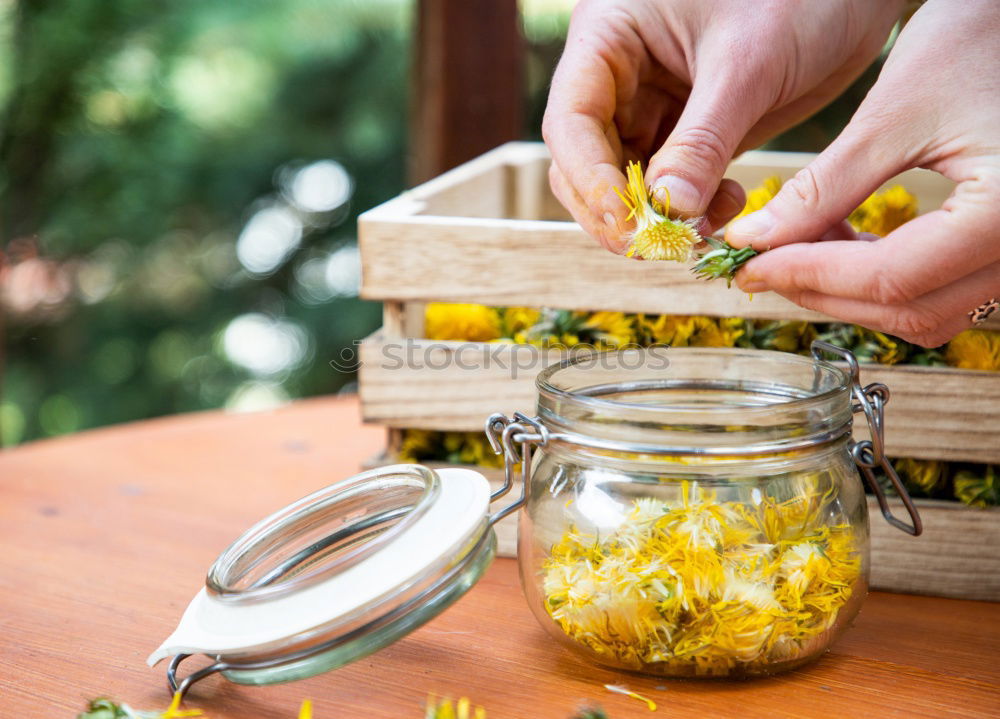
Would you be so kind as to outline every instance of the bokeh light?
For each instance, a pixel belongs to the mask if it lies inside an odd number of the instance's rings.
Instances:
[[[321,160],[305,166],[295,172],[287,188],[289,198],[300,211],[308,213],[325,213],[333,211],[345,205],[350,199],[353,189],[353,183],[349,174],[341,164],[333,160]]]
[[[226,400],[225,408],[231,411],[242,412],[260,411],[273,408],[289,402],[291,398],[279,383],[255,380],[241,383]]]
[[[24,435],[25,427],[25,418],[24,414],[18,405],[11,402],[4,402],[0,404],[0,445],[5,446],[11,446],[20,442]]]
[[[49,396],[42,403],[39,410],[39,422],[43,431],[49,436],[69,433],[78,430],[81,424],[81,417],[77,404],[66,395],[61,393]]]
[[[251,218],[241,232],[237,241],[236,251],[240,264],[252,274],[261,275],[270,274],[280,267],[301,242],[303,231],[303,224],[296,214],[289,208],[284,206],[270,206],[258,210]]]
[[[300,365],[309,352],[308,337],[300,326],[289,320],[274,318],[262,313],[247,313],[234,318],[225,328],[222,341],[224,353],[228,360],[256,375],[266,377],[289,371]]]
[[[325,264],[324,276],[326,287],[331,297],[352,297],[358,295],[360,288],[360,254],[356,245],[352,244],[338,249],[330,255]]]
[[[180,60],[171,75],[169,85],[174,103],[189,118],[204,128],[218,131],[252,122],[262,113],[273,92],[274,80],[272,68],[248,48],[206,43],[199,51]]]

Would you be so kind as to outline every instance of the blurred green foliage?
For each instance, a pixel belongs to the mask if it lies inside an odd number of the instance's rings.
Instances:
[[[0,2],[0,96],[5,114],[0,142],[1,223],[9,265],[7,292],[16,294],[6,318],[5,363],[0,423],[4,444],[126,420],[224,405],[266,404],[280,398],[335,391],[352,376],[335,371],[327,362],[379,323],[379,306],[350,297],[353,252],[341,253],[338,267],[328,268],[330,255],[354,243],[356,213],[398,193],[404,185],[410,7],[399,0],[243,0],[233,3],[70,0]],[[237,260],[237,238],[258,209],[284,206],[301,225],[302,242],[271,272],[252,274]],[[299,166],[327,159],[337,161],[353,179],[353,197],[335,212],[302,213],[289,202],[283,180]],[[227,326],[247,314],[258,321],[243,335],[243,356],[257,348],[279,356],[265,369],[243,366],[227,352]],[[271,334],[262,316],[278,322]],[[322,286],[332,271],[335,287]]]
[[[330,366],[380,322],[380,307],[356,299],[356,215],[404,189],[412,0],[241,0],[237,2],[102,0],[0,0],[0,218],[5,264],[0,264],[6,303],[0,425],[2,445],[123,421],[219,406],[248,408],[349,387],[354,375]],[[522,0],[527,43],[525,137],[537,139],[550,77],[568,26],[568,0]],[[874,78],[874,70],[816,119],[774,143],[780,149],[816,150],[831,140]],[[339,175],[350,176],[339,203],[316,210],[308,201]],[[263,247],[255,233],[280,237],[285,250]],[[303,168],[316,170],[302,194]]]

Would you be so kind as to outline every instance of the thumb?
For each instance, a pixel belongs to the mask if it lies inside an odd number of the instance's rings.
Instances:
[[[905,148],[899,147],[902,137],[891,130],[881,127],[875,117],[858,114],[828,148],[786,182],[764,208],[736,220],[727,227],[725,238],[730,245],[738,248],[750,245],[759,251],[795,242],[816,240],[840,223],[871,194],[905,167]]]
[[[754,113],[749,94],[733,91],[738,85],[722,80],[716,75],[714,82],[695,84],[676,125],[662,146],[650,159],[646,177],[655,194],[663,188],[669,193],[670,212],[687,216],[704,215],[735,152],[749,131],[763,114],[763,110]]]

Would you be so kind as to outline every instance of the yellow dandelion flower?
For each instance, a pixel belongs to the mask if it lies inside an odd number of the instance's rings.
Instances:
[[[746,203],[743,209],[734,219],[734,220],[761,209],[776,195],[782,186],[783,182],[778,176],[772,176],[765,179],[761,185],[751,190],[747,194],[747,198]]]
[[[687,346],[689,338],[695,331],[695,318],[690,316],[672,315],[665,315],[653,316],[639,315],[638,322],[640,328],[652,343],[669,345],[675,347],[682,347]]]
[[[938,460],[923,460],[911,458],[902,458],[893,460],[893,467],[908,486],[919,490],[926,494],[931,494],[940,488],[947,481],[946,464]]]
[[[601,311],[593,313],[586,321],[581,328],[589,331],[595,338],[599,344],[607,345],[614,348],[636,343],[636,333],[635,322],[632,317],[620,312]]]
[[[753,335],[752,340],[753,346],[762,349],[770,349],[793,353],[809,353],[812,342],[818,335],[816,328],[813,324],[803,321],[756,321],[753,326]]]
[[[847,219],[857,232],[867,232],[882,236],[886,235],[917,216],[917,198],[898,184],[881,193],[876,193],[867,198]]]
[[[414,463],[433,458],[435,447],[440,442],[440,433],[423,429],[404,429],[398,456],[399,461],[405,463]]]
[[[538,311],[522,309],[520,316],[521,320],[514,325],[524,327],[514,332],[512,339],[519,344],[528,344],[539,347],[560,349],[573,347],[580,344],[580,333],[584,331],[588,317],[587,313],[546,309]]]
[[[966,330],[955,337],[948,343],[945,354],[946,361],[951,366],[966,369],[1000,371],[1000,332],[984,330]]]
[[[443,432],[443,447],[448,456],[448,460],[467,464],[471,462],[473,454],[471,450],[467,446],[465,432]]]
[[[957,473],[954,482],[956,497],[965,504],[982,508],[1000,505],[1000,475],[993,465],[988,465],[983,468],[983,472],[962,471]]]
[[[908,346],[904,343],[883,333],[863,328],[859,328],[860,333],[870,346],[870,358],[878,364],[891,365],[897,364],[906,359]]]
[[[496,309],[476,304],[430,303],[425,308],[425,330],[428,338],[434,340],[449,340],[485,342],[501,338],[500,316]]]
[[[695,330],[688,342],[688,346],[695,347],[734,347],[739,339],[745,332],[745,321],[740,318],[725,318],[717,320],[706,317],[694,317]]]
[[[815,580],[829,570],[830,563],[816,543],[812,542],[801,542],[790,547],[784,552],[780,567],[780,571],[784,577],[790,596],[800,599]]]
[[[189,717],[202,717],[204,713],[200,710],[182,710],[179,708],[183,697],[181,691],[176,691],[172,697],[172,701],[167,710],[159,715],[159,719],[179,719]]]
[[[635,219],[636,227],[628,236],[630,244],[627,256],[653,260],[687,261],[691,256],[693,247],[702,240],[693,221],[673,220],[669,218],[669,195],[665,189],[662,203],[653,197],[645,184],[640,164],[632,161],[627,168],[627,184],[624,193],[615,190],[629,210],[628,220]]]
[[[860,362],[875,362],[881,364],[892,365],[906,361],[913,349],[911,345],[894,337],[856,325],[833,323],[818,338],[852,351]]]
[[[656,711],[657,707],[656,703],[651,699],[642,695],[632,691],[621,685],[604,684],[604,688],[613,693],[621,694],[645,703],[649,711]]]
[[[540,310],[524,307],[511,307],[501,310],[501,324],[503,336],[516,339],[520,335],[526,336],[542,319],[542,314]]]
[[[481,707],[473,708],[468,698],[463,697],[453,704],[450,699],[437,700],[432,694],[427,700],[425,712],[425,719],[486,719],[486,711]]]
[[[93,700],[89,702],[87,711],[77,715],[77,719],[108,719],[114,717],[143,717],[147,719],[179,719],[191,717],[205,717],[204,713],[199,709],[185,710],[179,709],[182,699],[182,692],[178,691],[173,694],[171,704],[164,712],[135,710],[126,704],[117,704],[109,699],[103,698]]]
[[[718,319],[702,316],[668,315],[653,316],[639,315],[636,320],[640,332],[650,343],[665,344],[674,347],[735,347],[738,340],[746,333],[746,322],[741,318],[726,318]]]
[[[485,434],[481,432],[471,432],[466,433],[465,444],[466,450],[471,456],[471,464],[484,467],[501,468],[504,466],[504,457],[494,452]]]
[[[443,460],[452,463],[475,465],[498,468],[503,466],[503,458],[493,452],[484,433],[480,432],[445,432],[441,434]]]

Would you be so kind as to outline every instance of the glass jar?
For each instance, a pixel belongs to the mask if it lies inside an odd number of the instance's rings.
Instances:
[[[176,629],[146,660],[151,666],[172,656],[166,675],[171,692],[186,692],[191,685],[217,672],[233,683],[263,685],[300,679],[343,666],[379,650],[438,615],[475,584],[495,556],[496,540],[489,514],[490,486],[481,473],[461,468],[434,470],[418,465],[396,465],[366,471],[313,493],[262,519],[236,539],[212,564],[203,587],[189,605]],[[179,665],[194,653],[209,657],[212,663],[180,679]]]
[[[547,631],[578,654],[601,665],[673,677],[747,677],[783,672],[815,659],[832,644],[857,613],[867,591],[869,548],[867,503],[856,465],[884,466],[899,485],[881,452],[881,407],[888,394],[881,385],[860,389],[852,356],[848,371],[820,360],[783,353],[721,349],[655,348],[581,356],[545,370],[538,378],[538,417],[515,417],[521,428],[508,437],[538,447],[526,479],[526,505],[520,517],[518,554],[523,588],[531,609]],[[852,400],[873,419],[873,440],[855,444],[851,438]],[[907,500],[915,525],[895,524],[918,534],[919,519]]]
[[[538,620],[560,641],[598,664],[671,676],[752,676],[787,670],[819,656],[854,617],[868,588],[868,522],[865,498],[855,465],[861,468],[891,524],[919,535],[920,519],[882,451],[882,409],[889,392],[882,384],[861,388],[853,354],[814,342],[814,359],[763,351],[653,348],[583,355],[540,373],[538,417],[492,415],[486,422],[487,437],[504,460],[504,485],[493,493],[485,477],[472,469],[397,465],[364,472],[318,491],[259,521],[220,555],[174,631],[148,659],[151,665],[169,657],[168,686],[180,693],[215,672],[238,684],[267,684],[304,678],[362,658],[400,638],[456,602],[482,575],[495,554],[494,524],[520,509],[519,563],[525,595]],[[873,471],[881,466],[911,514],[912,525],[892,516]],[[210,665],[179,678],[179,664],[194,653],[209,657]],[[864,411],[872,439],[851,440],[852,415]],[[494,512],[490,505],[511,491],[520,466],[522,496]],[[818,358],[821,351],[837,352],[847,363],[847,371]]]

